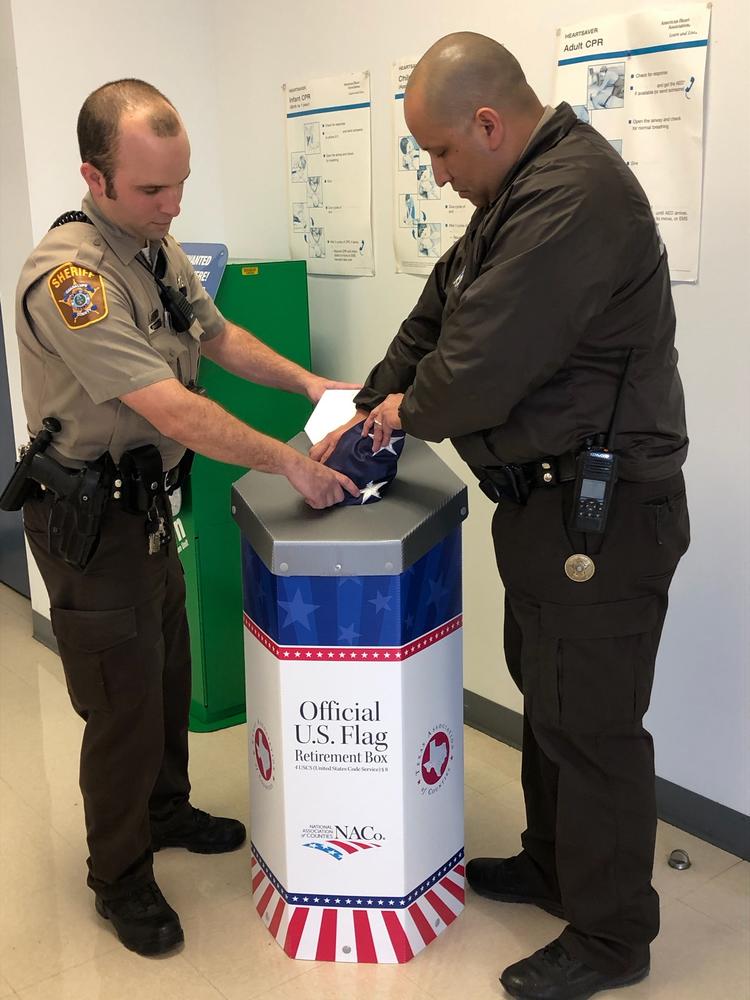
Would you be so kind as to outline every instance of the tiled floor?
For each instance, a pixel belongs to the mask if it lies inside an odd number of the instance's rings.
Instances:
[[[561,922],[534,908],[493,903],[468,894],[466,912],[435,942],[406,966],[347,966],[290,961],[272,941],[251,907],[247,852],[210,858],[169,850],[156,856],[157,877],[166,896],[183,918],[185,947],[172,957],[149,961],[124,950],[94,911],[92,895],[84,886],[85,849],[77,764],[81,725],[69,706],[58,658],[30,638],[29,603],[0,585],[0,996],[37,1000],[179,1000],[387,1000],[480,1000],[504,996],[496,977],[502,967],[550,941],[562,928]],[[662,932],[654,946],[650,979],[617,995],[633,1000],[745,1000],[750,997],[750,865],[663,823],[659,828],[655,883],[662,897]],[[518,753],[468,728],[466,732],[466,855],[515,853],[523,823]],[[243,817],[247,814],[244,726],[213,734],[193,735],[191,744],[194,799],[201,807]],[[674,847],[687,848],[694,866],[684,873],[668,869],[665,858]]]

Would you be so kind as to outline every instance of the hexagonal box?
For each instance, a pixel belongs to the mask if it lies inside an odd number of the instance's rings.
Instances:
[[[233,488],[233,513],[242,531],[245,643],[251,810],[252,887],[256,909],[272,935],[290,957],[309,960],[388,963],[408,961],[450,925],[464,907],[463,814],[461,523],[467,513],[466,487],[425,443],[409,438],[399,464],[399,474],[382,503],[317,512],[309,509],[284,479],[250,471]],[[308,443],[302,434],[291,443],[303,451]]]

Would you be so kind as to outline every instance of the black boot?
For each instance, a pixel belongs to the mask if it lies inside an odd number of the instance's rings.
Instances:
[[[158,827],[152,825],[152,850],[157,851],[165,847],[181,847],[195,853],[212,854],[229,852],[239,848],[246,840],[246,831],[244,825],[238,820],[213,816],[194,807],[189,807],[189,812],[175,824],[168,824]]]
[[[518,856],[504,859],[496,858],[476,858],[469,861],[466,870],[466,875],[469,886],[479,895],[495,900],[513,903],[527,903],[535,905],[555,916],[564,918],[562,902],[554,898],[547,892],[540,876],[535,875],[533,864],[523,853]]]
[[[124,897],[113,899],[104,899],[97,895],[95,903],[97,912],[106,919],[110,920],[122,944],[127,948],[145,956],[153,956],[166,953],[183,942],[184,936],[178,915],[167,903],[156,883],[152,881],[141,886]]]
[[[651,969],[647,961],[642,967],[618,974],[602,973],[588,966],[568,953],[559,940],[555,940],[541,950],[505,969],[500,978],[500,982],[509,995],[520,1000],[587,1000],[599,991],[613,989],[634,984],[645,978]]]

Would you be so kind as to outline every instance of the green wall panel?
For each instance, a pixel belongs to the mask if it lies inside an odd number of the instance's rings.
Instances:
[[[193,681],[190,727],[193,731],[208,731],[236,724],[245,720],[240,534],[231,516],[231,484],[247,470],[196,456],[180,514],[184,537],[177,540],[186,580],[188,617],[190,622]],[[309,322],[305,262],[298,261],[227,265],[215,301],[225,318],[249,330],[268,345],[309,370],[310,366]],[[255,429],[281,440],[288,440],[302,429],[313,407],[303,397],[253,384],[230,374],[206,358],[202,359],[198,383],[205,388],[208,396]]]

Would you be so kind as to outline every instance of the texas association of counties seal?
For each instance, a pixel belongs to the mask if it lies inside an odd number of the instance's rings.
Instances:
[[[424,742],[420,744],[415,772],[418,788],[423,795],[430,795],[442,788],[451,769],[454,753],[454,739],[452,730],[445,724],[439,723],[430,729]]]
[[[263,786],[268,789],[273,785],[275,778],[274,756],[266,730],[261,723],[257,722],[253,730],[252,736],[253,756],[256,770]]]

